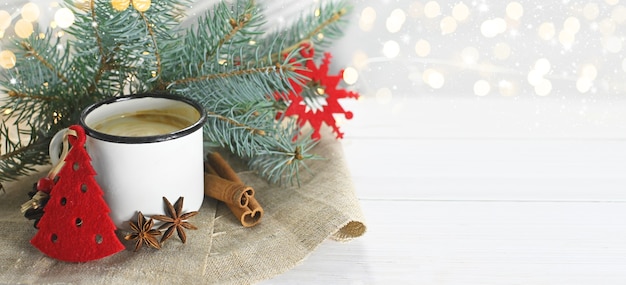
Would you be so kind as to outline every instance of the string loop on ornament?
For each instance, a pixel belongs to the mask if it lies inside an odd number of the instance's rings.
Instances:
[[[52,180],[53,180],[65,163],[65,159],[69,151],[70,147],[70,136],[74,137],[79,138],[78,144],[84,143],[84,135],[82,141],[76,130],[68,128],[65,128],[56,133],[52,139],[49,146],[49,154],[51,162],[53,166],[48,173],[47,177]],[[72,141],[76,141],[75,139]]]

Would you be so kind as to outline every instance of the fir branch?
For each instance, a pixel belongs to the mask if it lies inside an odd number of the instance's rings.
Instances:
[[[156,71],[154,75],[152,76],[158,78],[159,83],[161,81],[161,77],[160,77],[162,69],[161,62],[161,57],[159,51],[159,47],[158,43],[157,38],[154,31],[153,30],[152,25],[146,16],[145,13],[141,12],[139,13],[146,26],[147,30],[147,32],[151,40],[153,46],[155,59],[156,61]],[[159,84],[162,85],[164,84]]]
[[[348,9],[345,2],[320,5],[315,14],[301,19],[285,30],[266,35],[263,30],[264,18],[259,7],[251,0],[220,1],[215,7],[199,18],[196,26],[184,28],[179,25],[189,0],[154,1],[149,9],[143,13],[130,8],[122,12],[113,10],[110,0],[90,0],[85,6],[77,7],[72,0],[65,0],[66,7],[73,9],[76,19],[66,34],[71,35],[64,48],[59,44],[59,38],[50,36],[39,38],[37,32],[29,39],[18,44],[17,63],[13,69],[0,71],[0,85],[9,95],[0,106],[13,111],[8,117],[19,126],[28,125],[28,130],[11,129],[3,120],[0,130],[4,149],[0,161],[0,179],[26,173],[35,165],[45,163],[48,137],[59,129],[76,122],[83,107],[96,101],[128,92],[166,91],[195,99],[203,105],[209,115],[204,130],[207,139],[216,142],[242,158],[249,160],[249,166],[273,182],[299,180],[301,168],[307,169],[305,161],[318,158],[309,152],[315,143],[306,134],[292,140],[302,130],[291,120],[277,119],[276,112],[282,108],[277,95],[290,91],[291,82],[304,78],[297,71],[305,60],[299,52],[304,43],[315,44],[318,51],[341,34],[340,25]],[[29,56],[36,60],[23,60]]]
[[[60,98],[56,96],[40,96],[27,94],[11,90],[7,92],[8,97],[21,98],[27,98],[39,100],[44,101],[51,101],[55,100],[56,101],[60,100]]]
[[[330,17],[318,25],[298,42],[290,46],[283,50],[280,54],[283,54],[291,52],[299,48],[304,44],[309,44],[314,42],[314,38],[321,34],[327,28],[331,25],[341,20],[343,16],[347,14],[348,12],[347,8],[341,8]]]
[[[205,60],[208,61],[216,56],[217,51],[219,51],[225,44],[229,42],[233,39],[245,29],[251,22],[254,19],[253,14],[253,10],[255,7],[254,1],[249,1],[247,4],[243,14],[238,16],[238,20],[231,16],[228,20],[228,22],[232,29],[222,36],[212,50],[208,51]],[[199,64],[204,64],[204,61]]]
[[[329,1],[318,6],[311,15],[299,17],[290,27],[283,30],[276,31],[266,36],[267,40],[258,42],[259,46],[272,44],[268,41],[279,37],[283,37],[288,46],[276,54],[271,57],[274,59],[279,58],[283,55],[298,49],[304,44],[310,44],[316,46],[316,48],[321,49],[328,46],[333,39],[339,38],[343,34],[341,29],[347,20],[346,17],[351,11],[351,7],[347,1]],[[315,55],[320,55],[324,53],[318,53]]]
[[[35,171],[35,166],[44,164],[48,161],[48,157],[47,153],[48,141],[38,135],[31,124],[28,131],[24,131],[17,125],[11,126],[15,132],[15,142],[11,140],[10,136],[11,131],[6,121],[0,121],[0,122],[0,136],[3,141],[4,147],[1,151],[0,160],[0,182],[5,182],[17,180],[21,176],[28,174]],[[22,136],[27,136],[29,141],[25,143],[22,140]]]
[[[293,185],[295,180],[298,185],[300,185],[300,168],[308,169],[306,161],[312,159],[321,159],[321,157],[309,153],[314,146],[318,143],[312,140],[310,133],[301,136],[297,142],[292,139],[299,134],[300,130],[293,121],[286,126],[277,128],[283,132],[276,136],[272,147],[267,149],[259,150],[257,154],[249,160],[248,164],[250,168],[256,170],[260,176],[264,177],[273,183],[283,183],[287,182]]]
[[[93,34],[97,46],[100,60],[98,69],[93,78],[91,85],[86,89],[89,94],[93,93],[96,91],[98,84],[105,72],[108,68],[107,63],[109,60],[104,48],[102,39],[100,35],[99,26],[92,24]],[[96,5],[95,0],[91,0],[89,8],[92,23],[98,23],[97,18],[95,5]]]
[[[28,42],[24,41],[23,40],[20,44],[24,49],[27,53],[27,56],[31,56],[38,60],[40,62],[47,68],[51,71],[54,72],[59,79],[66,83],[68,83],[68,79],[62,74],[61,74],[59,70],[55,70],[51,63],[44,59],[44,57],[39,54]]]
[[[242,128],[255,134],[255,135],[259,135],[263,136],[267,133],[263,130],[254,128],[241,123],[231,118],[229,118],[225,116],[223,116],[211,111],[207,111],[208,116],[214,117],[218,119],[236,127]]]
[[[187,78],[180,79],[173,82],[166,84],[169,86],[186,84],[194,82],[211,80],[219,78],[224,78],[242,76],[247,75],[260,74],[264,74],[273,73],[280,74],[286,71],[295,71],[294,67],[290,65],[286,66],[278,63],[272,66],[254,67],[245,69],[233,70],[229,72],[203,75],[197,77]]]

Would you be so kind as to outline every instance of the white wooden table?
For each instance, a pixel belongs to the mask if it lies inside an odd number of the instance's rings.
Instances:
[[[496,100],[457,96],[430,97],[407,94],[407,96],[380,103],[372,96],[350,105],[356,117],[345,125],[346,137],[343,142],[368,227],[366,235],[347,244],[327,241],[298,267],[263,284],[604,284],[626,284],[626,108],[626,102],[610,100],[582,104],[579,100],[537,98]]]

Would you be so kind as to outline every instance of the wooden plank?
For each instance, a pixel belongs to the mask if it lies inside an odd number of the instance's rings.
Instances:
[[[264,284],[502,284],[624,284],[626,280],[626,214],[626,203],[555,202],[392,201],[363,200],[362,204],[369,227],[365,236],[347,244],[328,242],[321,245],[305,262],[294,269]]]
[[[623,191],[626,184],[626,144],[620,140],[604,140],[532,139],[522,140],[488,139],[361,139],[344,142],[345,155],[359,196],[363,198],[382,199],[411,199],[491,200],[616,201],[626,201],[626,191]]]

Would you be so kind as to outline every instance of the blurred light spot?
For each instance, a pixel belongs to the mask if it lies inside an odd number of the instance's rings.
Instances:
[[[606,36],[614,35],[613,34],[616,29],[616,22],[610,19],[605,19],[599,22],[599,29],[600,33]]]
[[[571,48],[575,40],[575,38],[574,34],[569,33],[567,30],[564,30],[559,33],[559,42],[566,48]]]
[[[495,58],[501,60],[505,60],[510,57],[511,51],[511,47],[506,43],[502,42],[496,44],[493,51],[494,55]]]
[[[403,10],[399,9],[395,9],[395,11],[394,9],[388,18],[387,17],[386,26],[387,30],[391,33],[395,33],[399,31],[400,31],[406,19],[406,16]]]
[[[372,28],[375,22],[376,18],[376,11],[371,7],[367,7],[362,10],[361,15],[359,19],[359,26],[361,30],[366,31],[370,31]]]
[[[422,78],[422,74],[418,71],[413,71],[408,74],[408,78],[411,82],[416,83],[420,82]]]
[[[614,36],[610,36],[612,37],[605,38],[601,41],[604,48],[608,51],[612,53],[618,53],[620,52],[622,48],[623,41],[620,37]]]
[[[427,18],[434,18],[440,15],[441,13],[440,9],[440,5],[435,1],[430,1],[426,3],[424,7],[424,13]]]
[[[15,23],[14,30],[16,35],[21,38],[27,38],[33,33],[34,29],[32,23],[24,19],[20,19]]]
[[[391,90],[388,88],[385,87],[378,89],[375,96],[376,96],[376,101],[381,104],[387,104],[390,102],[391,102],[393,96]]]
[[[11,16],[8,12],[4,10],[0,10],[0,30],[6,30],[10,25],[12,20]]]
[[[485,80],[479,80],[474,84],[473,89],[475,94],[479,96],[484,96],[488,94],[490,92],[491,88],[490,84]]]
[[[8,50],[4,50],[0,52],[0,67],[4,68],[5,69],[10,69],[14,67],[16,63],[16,57],[14,53]]]
[[[444,86],[445,80],[444,76],[440,72],[433,69],[428,69],[426,70],[425,70],[422,76],[424,82],[434,89],[438,89]]]
[[[515,86],[510,81],[506,80],[501,80],[498,84],[499,92],[504,96],[514,96],[516,91],[515,90]]]
[[[569,17],[564,21],[563,28],[563,29],[571,34],[575,35],[580,29],[580,21],[575,17]]]
[[[396,41],[390,40],[386,42],[385,43],[383,47],[383,53],[388,59],[394,58],[398,55],[400,51],[400,47],[398,43]]]
[[[605,4],[606,3],[610,5],[615,5],[619,3],[619,0],[605,0]]]
[[[528,73],[527,77],[527,81],[528,81],[530,85],[535,86],[539,85],[542,80],[544,79],[542,75],[538,72],[536,70],[532,70]]]
[[[551,68],[551,64],[548,59],[544,58],[540,58],[535,62],[534,69],[536,71],[542,76],[547,74],[550,72]]]
[[[586,19],[591,20],[593,20],[597,18],[599,14],[599,8],[597,3],[587,3],[583,8],[583,15]]]
[[[75,21],[75,17],[73,13],[70,9],[66,8],[62,8],[58,10],[57,10],[54,16],[54,19],[57,24],[60,28],[67,28],[71,26],[74,22]]]
[[[28,21],[33,22],[37,21],[39,17],[40,13],[40,11],[38,5],[34,3],[30,2],[25,4],[22,8],[21,14],[22,18]]]
[[[583,78],[579,78],[576,82],[576,88],[580,93],[584,93],[588,92],[591,88],[593,84],[592,85],[592,81]]]
[[[506,15],[511,19],[515,20],[519,20],[522,16],[524,12],[523,7],[520,3],[516,2],[510,2],[506,7]]]
[[[611,19],[618,23],[618,24],[622,24],[626,22],[626,7],[621,5],[614,8],[611,13]]]
[[[467,5],[466,5],[462,2],[460,2],[453,7],[452,13],[452,17],[457,21],[461,22],[465,20],[469,17],[470,11]]]
[[[481,32],[485,37],[490,38],[497,36],[497,35],[506,31],[506,22],[504,19],[500,18],[494,18],[496,19],[488,20],[484,21],[481,25]]]
[[[369,58],[367,54],[363,51],[359,50],[355,52],[354,52],[352,60],[354,67],[360,70],[364,68],[367,66]]]
[[[537,95],[544,96],[548,95],[551,91],[552,89],[552,85],[550,81],[546,79],[542,79],[540,83],[534,86],[535,92]]]
[[[539,26],[538,33],[539,37],[544,40],[550,40],[555,36],[556,32],[555,26],[553,23],[549,22],[544,22]]]
[[[343,79],[346,84],[351,85],[355,84],[358,80],[359,75],[357,70],[355,68],[351,67],[348,67],[344,70],[343,75]]]
[[[419,40],[418,40],[415,46],[415,51],[417,55],[421,57],[425,57],[429,55],[431,50],[431,47],[429,42],[425,40],[421,39]]]
[[[442,19],[440,23],[440,27],[442,34],[443,35],[450,34],[456,31],[457,27],[457,23],[455,19],[451,16],[447,16]]]
[[[622,61],[622,69],[625,73],[626,71],[626,59],[625,57]]]
[[[409,7],[408,14],[410,17],[417,18],[423,16],[423,5],[421,2],[417,1],[414,1]]]
[[[469,65],[478,63],[479,57],[479,52],[476,48],[472,47],[467,47],[462,50],[461,55],[462,59],[465,64],[469,64]]]
[[[581,79],[585,79],[589,81],[592,81],[596,79],[598,72],[595,66],[591,64],[587,64],[582,67],[580,77]]]

